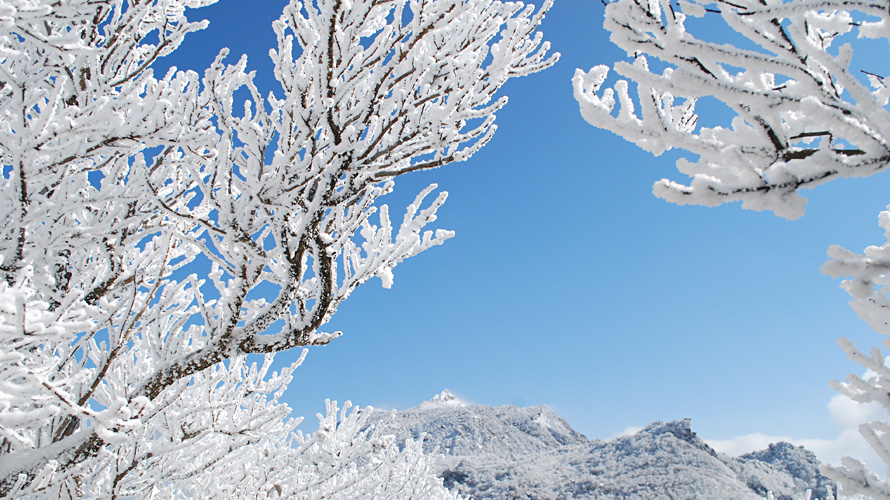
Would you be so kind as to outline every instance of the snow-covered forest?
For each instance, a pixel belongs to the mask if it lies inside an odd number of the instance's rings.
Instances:
[[[491,143],[509,91],[528,82],[507,80],[547,70],[560,59],[538,29],[554,2],[530,5],[492,0],[291,0],[268,29],[275,35],[270,74],[259,76],[247,58],[223,48],[203,70],[155,70],[208,24],[201,13],[218,0],[0,0],[0,162],[2,168],[0,252],[0,498],[459,498],[443,481],[438,451],[423,448],[423,437],[397,439],[363,410],[330,402],[309,432],[283,399],[287,386],[297,385],[307,348],[348,341],[329,327],[342,303],[372,278],[387,289],[394,286],[397,265],[455,236],[435,223],[448,194],[431,183],[395,214],[381,198],[413,174],[469,160]],[[886,0],[689,1],[617,0],[605,4],[604,29],[632,61],[614,63],[617,82],[603,64],[543,92],[573,94],[584,120],[657,155],[673,149],[685,152],[676,164],[690,185],[669,179],[655,183],[654,194],[676,204],[718,205],[731,202],[791,219],[805,215],[801,191],[841,178],[879,175],[890,161],[890,91],[885,83],[890,12]],[[859,254],[835,246],[823,272],[844,280],[855,310],[877,332],[890,335],[887,291],[890,242]],[[855,401],[889,406],[890,374],[881,348],[864,353],[842,338],[847,355],[868,371],[833,386]],[[848,493],[890,499],[890,484],[854,457],[822,470]],[[874,421],[860,427],[868,443],[890,467],[890,422]],[[724,25],[733,35],[722,41],[696,37],[695,20]],[[881,59],[853,59],[861,39],[882,44]],[[674,435],[686,424],[669,424],[653,436]],[[890,240],[890,210],[879,219]],[[256,82],[262,77],[276,81],[271,93]],[[479,215],[494,227],[502,215]],[[695,438],[686,441],[713,455]]]

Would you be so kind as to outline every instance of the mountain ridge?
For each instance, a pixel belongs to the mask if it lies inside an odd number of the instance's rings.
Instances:
[[[721,455],[696,435],[689,419],[653,423],[634,434],[605,441],[588,439],[548,407],[493,406],[465,403],[446,390],[429,400],[404,411],[374,411],[370,420],[381,433],[394,435],[397,442],[423,439],[424,452],[443,454],[439,474],[448,488],[475,499],[514,500],[652,499],[656,498],[750,500],[763,499],[770,491],[777,500],[796,500],[805,498],[809,489],[814,499],[832,498],[837,486],[818,472],[819,462],[810,451],[785,443],[775,444],[764,450],[736,457]]]

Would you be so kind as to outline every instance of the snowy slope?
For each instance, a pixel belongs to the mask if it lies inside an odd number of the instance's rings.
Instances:
[[[403,412],[376,412],[374,421],[399,440],[424,436],[424,450],[446,454],[440,475],[448,487],[477,499],[604,499],[702,499],[762,500],[770,490],[778,500],[806,499],[806,489],[812,489],[814,498],[825,498],[832,483],[818,473],[818,462],[812,453],[783,442],[766,450],[734,458],[715,452],[692,431],[690,421],[656,422],[634,435],[609,441],[591,441],[575,431],[559,416],[546,407],[519,408],[512,406],[495,407],[462,403],[447,391],[427,402]]]
[[[507,457],[551,450],[561,446],[588,443],[587,438],[574,430],[560,417],[547,407],[541,406],[526,408],[507,406],[468,405],[459,401],[447,389],[432,399],[408,410],[390,413],[379,412],[377,417],[387,428],[387,433],[395,434],[400,441],[409,438],[416,440],[425,433],[424,450],[430,452],[437,448],[440,453],[458,456],[470,456],[492,454]]]

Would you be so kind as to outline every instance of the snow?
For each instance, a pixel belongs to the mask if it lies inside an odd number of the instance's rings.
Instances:
[[[381,197],[392,191],[397,176],[469,158],[493,136],[496,113],[507,101],[499,91],[509,79],[543,70],[558,60],[537,30],[549,3],[539,10],[496,0],[373,1],[368,0],[289,2],[272,26],[278,46],[270,52],[278,84],[266,98],[259,92],[246,56],[231,58],[225,48],[202,74],[172,70],[157,80],[150,64],[177,49],[187,35],[208,25],[188,17],[216,0],[0,1],[0,299],[0,446],[3,450],[0,496],[101,497],[140,495],[230,498],[235,490],[290,497],[404,498],[403,486],[419,497],[454,497],[437,485],[417,442],[396,450],[381,436],[360,436],[340,424],[359,425],[346,414],[338,425],[323,415],[319,432],[297,447],[289,408],[278,401],[296,364],[275,375],[267,373],[275,352],[334,341],[341,334],[319,331],[353,291],[376,276],[390,288],[398,264],[450,239],[453,232],[432,227],[447,196],[433,185],[421,191],[395,225]],[[337,470],[318,471],[310,458],[329,461]],[[247,363],[247,355],[263,355],[262,364]]]
[[[459,399],[452,393],[446,389],[440,393],[433,397],[431,400],[421,403],[418,408],[425,408],[430,409],[435,407],[448,406],[456,406],[461,407],[467,405]]]
[[[587,499],[648,499],[652,498],[750,500],[763,499],[770,490],[776,498],[804,499],[809,488],[815,498],[826,498],[833,483],[818,472],[819,463],[811,452],[783,443],[771,446],[767,450],[734,458],[716,452],[695,434],[688,419],[669,422],[656,422],[634,434],[607,441],[591,440],[576,432],[557,414],[543,406],[525,408],[471,404],[454,405],[455,397],[447,390],[428,401],[402,412],[375,412],[370,421],[372,426],[386,434],[393,434],[398,443],[423,436],[425,452],[446,454],[439,473],[447,486],[464,495],[479,499],[537,498],[542,500],[564,498]]]
[[[666,180],[657,182],[652,192],[673,203],[710,206],[740,201],[746,209],[771,211],[790,220],[804,215],[805,201],[797,192],[838,178],[865,176],[885,169],[890,155],[890,110],[886,109],[890,93],[881,78],[859,78],[858,68],[851,68],[853,36],[887,38],[888,13],[873,2],[795,1],[766,4],[748,0],[716,6],[707,1],[684,0],[679,3],[682,12],[663,1],[617,0],[606,5],[604,27],[611,32],[610,40],[633,57],[633,64],[621,60],[613,65],[617,74],[639,85],[635,96],[630,96],[628,80],[618,79],[611,88],[603,87],[609,68],[599,65],[586,72],[577,70],[574,78],[575,94],[582,115],[591,125],[607,129],[657,156],[670,149],[683,149],[688,156],[676,166],[692,178],[688,184]],[[752,43],[720,43],[698,38],[685,27],[685,13],[695,17],[707,16],[710,23]],[[697,98],[714,97],[733,111],[716,116],[725,126],[698,127],[694,108]],[[798,147],[798,139],[820,131],[828,140],[817,146]],[[658,61],[664,71],[649,70],[647,60]]]

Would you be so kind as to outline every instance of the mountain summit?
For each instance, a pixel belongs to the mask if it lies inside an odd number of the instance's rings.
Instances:
[[[479,456],[492,454],[506,457],[521,456],[555,449],[567,445],[587,443],[589,439],[574,430],[561,417],[545,406],[522,408],[511,406],[492,406],[463,403],[447,390],[413,408],[399,412],[376,411],[373,420],[384,426],[386,434],[394,434],[398,440],[403,441],[409,438],[417,440],[424,436],[424,450],[454,456]]]
[[[435,407],[443,405],[462,406],[467,406],[446,388],[445,390],[435,396],[429,401],[424,402],[419,405],[418,408],[427,407],[425,408]]]
[[[636,434],[608,441],[590,440],[572,429],[567,422],[547,407],[492,406],[463,403],[446,389],[431,400],[401,412],[375,412],[371,421],[385,433],[394,435],[398,441],[422,438],[425,452],[445,454],[439,474],[447,487],[474,499],[599,500],[672,498],[677,499],[761,500],[770,492],[779,500],[805,499],[809,489],[814,499],[823,499],[836,492],[834,484],[818,472],[818,461],[810,451],[784,443],[771,445],[769,449],[737,457],[729,457],[716,452],[695,434],[689,419],[653,423]]]

